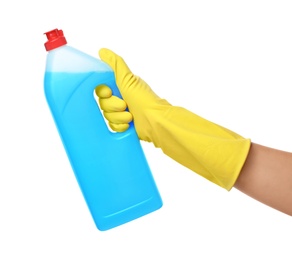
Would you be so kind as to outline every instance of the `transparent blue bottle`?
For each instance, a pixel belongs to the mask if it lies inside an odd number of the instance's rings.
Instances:
[[[104,84],[110,87],[115,95],[121,97],[115,82],[114,73],[106,63],[67,45],[67,43],[62,30],[56,29],[45,33],[48,40],[45,44],[47,55],[46,68],[44,82],[45,95],[51,112],[71,165],[78,183],[97,228],[102,231],[110,229],[138,218],[159,209],[162,205],[161,198],[132,122],[128,130],[122,133],[116,133],[109,130],[96,101],[94,97],[94,89],[98,86]]]

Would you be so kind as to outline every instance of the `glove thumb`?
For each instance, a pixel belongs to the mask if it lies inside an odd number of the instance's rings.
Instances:
[[[122,57],[121,57],[109,49],[103,48],[99,50],[99,55],[101,60],[108,64],[114,72],[115,76],[116,82],[122,95],[123,95],[123,91],[130,85],[131,80],[128,80],[134,76],[125,62]]]

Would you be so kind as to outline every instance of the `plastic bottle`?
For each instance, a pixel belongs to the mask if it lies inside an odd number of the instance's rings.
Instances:
[[[115,82],[114,74],[110,67],[104,62],[67,45],[67,43],[62,30],[55,29],[45,33],[48,40],[45,44],[47,55],[44,83],[45,95],[59,133],[74,173],[97,228],[102,231],[107,230],[131,221],[156,210],[162,206],[162,201],[133,124],[131,123],[130,128],[122,133],[116,133],[109,130],[94,96],[94,89],[99,85],[104,84],[109,86],[112,90],[114,95],[121,97]]]

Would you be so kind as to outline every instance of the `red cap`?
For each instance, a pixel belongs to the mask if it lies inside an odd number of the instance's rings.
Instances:
[[[47,51],[49,51],[53,49],[57,48],[66,44],[67,44],[66,38],[65,38],[62,30],[55,29],[45,33],[43,34],[46,34],[48,41],[44,44]]]

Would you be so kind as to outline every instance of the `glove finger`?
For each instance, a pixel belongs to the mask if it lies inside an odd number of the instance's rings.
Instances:
[[[104,116],[110,123],[115,124],[127,124],[131,122],[133,118],[131,113],[126,111],[122,111],[124,112],[109,112],[111,113],[104,112]]]
[[[116,54],[112,51],[108,49],[104,48],[103,48],[99,50],[99,55],[102,61],[106,62],[112,69],[114,72],[116,80],[116,82],[120,90],[122,95],[123,95],[123,91],[125,87],[126,89],[127,84],[123,84],[123,82],[128,82],[129,80],[128,79],[133,77],[133,75],[131,71],[123,59],[123,58]]]
[[[127,105],[125,101],[116,96],[112,96],[108,98],[100,98],[99,101],[100,108],[105,112],[118,112],[125,111],[127,107]]]
[[[129,124],[117,124],[109,123],[110,128],[114,131],[118,132],[122,132],[126,131],[129,127]]]
[[[95,88],[95,92],[98,97],[101,98],[108,98],[112,96],[112,91],[108,86],[104,85],[99,85],[99,86]]]

